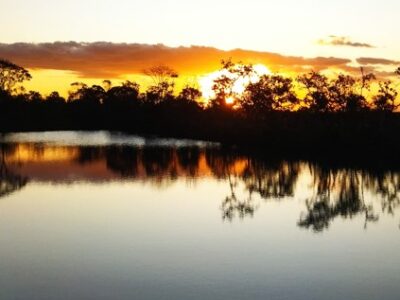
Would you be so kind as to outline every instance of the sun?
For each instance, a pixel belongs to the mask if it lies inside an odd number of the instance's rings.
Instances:
[[[235,94],[239,95],[243,94],[248,84],[258,82],[260,77],[264,75],[269,75],[273,73],[265,65],[261,64],[257,64],[253,66],[255,74],[249,78],[237,78],[233,86],[232,90]],[[222,76],[233,76],[226,70],[220,70],[208,74],[204,76],[202,76],[199,80],[200,89],[202,93],[203,97],[206,102],[215,97],[215,92],[213,91],[214,81]],[[230,96],[225,101],[227,105],[233,105],[235,101],[234,97]]]
[[[229,97],[225,99],[226,104],[228,105],[232,105],[236,102],[235,101],[234,97]]]

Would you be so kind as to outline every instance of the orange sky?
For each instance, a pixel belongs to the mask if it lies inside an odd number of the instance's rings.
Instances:
[[[283,0],[279,1],[257,0],[238,1],[224,0],[215,1],[209,0],[149,0],[145,1],[127,0],[115,0],[111,3],[106,0],[71,0],[67,1],[35,0],[0,1],[0,56],[30,69],[35,78],[26,86],[30,89],[37,89],[46,94],[56,89],[65,94],[70,83],[78,80],[96,84],[105,79],[120,80],[131,79],[147,84],[139,75],[144,68],[162,63],[175,68],[181,75],[180,85],[184,82],[195,82],[199,76],[218,70],[220,59],[231,57],[236,61],[241,60],[255,64],[262,63],[274,72],[296,73],[311,69],[347,72],[357,72],[360,65],[366,66],[383,78],[391,74],[400,61],[400,42],[397,37],[396,21],[400,10],[400,2],[393,0],[380,1],[348,0]]]
[[[196,84],[202,76],[213,72],[219,69],[221,59],[231,58],[236,62],[241,61],[246,63],[263,64],[271,71],[290,75],[312,71],[348,72],[358,75],[360,65],[367,66],[368,70],[375,71],[378,76],[387,76],[392,74],[391,70],[395,68],[397,61],[381,60],[362,57],[352,60],[347,58],[333,57],[318,57],[288,56],[275,53],[245,50],[238,49],[227,51],[211,47],[170,47],[162,45],[154,45],[98,42],[93,43],[57,42],[34,44],[28,43],[6,44],[0,44],[0,57],[5,57],[20,65],[30,69],[34,79],[26,84],[26,88],[40,91],[46,95],[55,89],[66,95],[71,83],[77,81],[81,81],[91,84],[99,84],[104,79],[111,79],[115,84],[127,79],[140,82],[143,87],[151,83],[147,77],[143,75],[143,69],[156,65],[163,64],[174,68],[180,75],[178,82],[178,88],[185,84]]]

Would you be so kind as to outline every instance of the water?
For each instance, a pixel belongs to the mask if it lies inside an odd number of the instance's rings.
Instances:
[[[400,169],[393,165],[357,165],[304,161],[283,161],[272,158],[261,158],[223,150],[215,144],[192,141],[147,139],[103,132],[93,133],[61,132],[49,133],[14,134],[3,137],[1,145],[0,198],[0,299],[270,299],[397,299],[400,292],[400,235],[399,223]]]

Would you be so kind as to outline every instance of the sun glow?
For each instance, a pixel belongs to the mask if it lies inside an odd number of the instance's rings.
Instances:
[[[225,104],[231,105],[235,103],[235,101],[234,97],[228,97],[229,98],[226,98],[225,102],[227,103]]]
[[[272,74],[270,70],[265,65],[261,64],[257,64],[253,66],[255,72],[252,76],[248,77],[240,77],[236,79],[232,88],[232,93],[239,95],[243,94],[248,84],[258,82],[261,76],[266,75]],[[219,70],[203,76],[199,79],[199,83],[200,87],[203,97],[207,102],[211,99],[215,97],[215,93],[213,89],[214,81],[222,76],[226,76],[232,78],[235,76],[227,70]],[[235,99],[232,95],[225,100],[226,104],[231,105],[235,103]]]

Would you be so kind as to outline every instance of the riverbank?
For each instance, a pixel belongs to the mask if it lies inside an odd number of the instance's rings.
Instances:
[[[3,109],[0,113],[0,131],[4,133],[9,132],[40,131],[79,130],[102,130],[119,131],[133,134],[212,141],[245,149],[292,154],[301,153],[309,153],[320,154],[324,152],[334,152],[341,155],[370,155],[376,152],[395,156],[395,151],[400,150],[400,141],[398,137],[400,130],[400,114],[396,113],[363,112],[355,113],[320,113],[298,112],[273,112],[257,118],[252,118],[244,116],[239,113],[225,112],[221,110],[208,110],[178,111],[171,114],[171,110],[155,109],[150,110],[142,109],[113,112],[102,109],[91,109],[85,111],[71,107],[62,110],[37,108],[28,105],[11,110]]]

